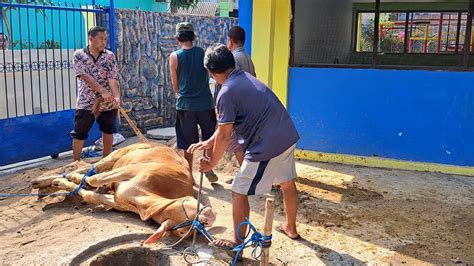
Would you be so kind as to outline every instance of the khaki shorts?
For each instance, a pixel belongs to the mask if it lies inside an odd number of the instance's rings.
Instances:
[[[294,152],[296,143],[281,154],[267,161],[255,162],[251,162],[247,160],[244,160],[242,165],[231,186],[232,191],[244,195],[256,195],[265,194],[270,192],[273,184],[280,184],[296,178],[296,170],[294,156]]]

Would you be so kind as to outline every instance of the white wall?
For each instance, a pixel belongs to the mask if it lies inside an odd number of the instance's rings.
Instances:
[[[31,51],[31,58],[28,50],[21,51],[17,50],[13,51],[9,50],[4,51],[0,51],[0,119],[7,118],[7,100],[8,102],[8,116],[13,117],[72,109],[75,107],[76,97],[76,82],[73,68],[73,56],[74,50],[37,50],[35,49]],[[23,56],[24,71],[19,70],[5,69],[1,66],[12,64],[13,62],[17,65],[22,62],[21,57]],[[35,67],[29,69],[30,61],[32,65],[39,63],[44,65],[39,70]],[[53,69],[53,53],[56,63],[56,69]],[[50,63],[47,71],[46,68],[46,62]],[[62,55],[63,66],[60,65]],[[70,64],[68,70],[68,54]],[[17,108],[15,109],[15,100]]]

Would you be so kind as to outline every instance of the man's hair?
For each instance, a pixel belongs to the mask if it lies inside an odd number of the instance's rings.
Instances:
[[[231,27],[228,33],[228,37],[234,42],[243,45],[245,42],[245,32],[243,28],[239,26],[235,26]]]
[[[195,37],[195,35],[193,31],[179,31],[175,36],[176,39],[180,42],[194,41]]]
[[[4,39],[8,41],[8,36],[2,32],[0,32],[0,37],[1,35]]]
[[[235,68],[235,61],[234,57],[232,53],[225,45],[221,44],[216,44],[207,48],[204,58],[204,66],[210,71],[214,73],[223,73],[229,69]]]
[[[106,32],[106,28],[99,26],[95,26],[91,28],[90,28],[88,32],[88,36],[91,37],[96,37],[97,33],[102,32]]]

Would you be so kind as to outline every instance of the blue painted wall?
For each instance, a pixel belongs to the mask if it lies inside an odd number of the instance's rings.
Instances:
[[[472,88],[474,81],[474,73],[466,72],[409,71],[393,70],[310,68],[290,68],[289,75],[288,109],[302,138],[296,146],[301,149],[333,153],[381,157],[424,162],[440,163],[465,166],[474,166],[474,92]]]
[[[71,150],[72,140],[69,136],[69,132],[74,128],[74,110],[64,111],[16,118],[4,119],[0,120],[0,166],[50,155],[66,151]],[[90,145],[101,136],[96,123],[89,133],[89,137],[84,146]]]
[[[240,0],[239,3],[239,11],[238,15],[239,25],[240,26],[245,29],[246,34],[246,38],[245,43],[244,45],[245,49],[249,55],[251,54],[252,40],[252,22],[253,4],[253,0]]]

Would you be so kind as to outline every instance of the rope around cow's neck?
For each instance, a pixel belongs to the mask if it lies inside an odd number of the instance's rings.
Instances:
[[[197,204],[197,210],[198,210],[193,220],[193,222],[198,220],[199,216],[204,209],[210,206],[211,205],[205,205],[201,208],[199,208],[200,204],[202,188],[203,178],[203,173],[201,173],[200,177],[200,181],[198,193]],[[169,249],[174,247],[184,240],[188,235],[194,228],[195,227],[191,226],[190,227],[186,233],[176,242],[170,245],[167,245],[159,248],[160,250],[163,249]],[[193,243],[192,248],[193,250],[194,251],[190,252],[186,250],[192,247],[188,247],[182,252],[179,251],[168,254],[169,255],[180,253],[181,253],[186,256],[187,255],[197,255],[195,251],[196,229],[193,236]],[[183,210],[187,219],[189,219],[189,215],[188,217],[185,207],[184,209],[184,203],[189,197],[189,196],[185,198],[184,198],[182,202],[182,204]]]

